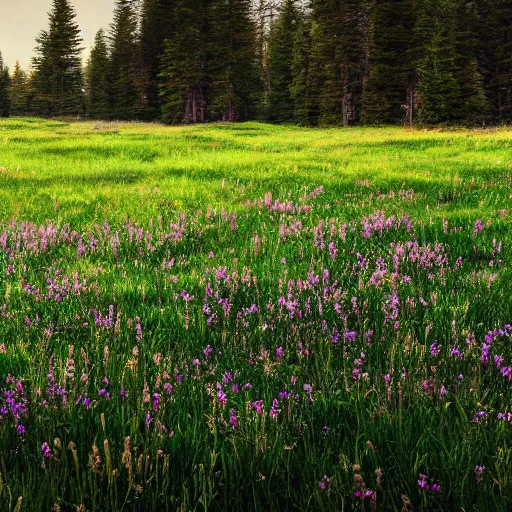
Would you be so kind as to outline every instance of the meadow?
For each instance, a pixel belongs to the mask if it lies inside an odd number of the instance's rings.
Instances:
[[[47,121],[35,119],[0,120],[0,510],[12,511],[330,511],[507,511],[512,509],[512,130],[411,130],[396,128],[311,129],[254,123],[180,127],[147,124]]]

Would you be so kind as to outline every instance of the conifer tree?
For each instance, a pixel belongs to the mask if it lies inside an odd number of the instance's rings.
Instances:
[[[176,0],[173,23],[176,28],[171,38],[165,42],[162,63],[162,68],[159,78],[163,121],[169,123],[194,123],[207,121],[207,105],[209,81],[207,68],[209,44],[209,19],[208,14],[209,0]]]
[[[28,108],[29,84],[29,78],[26,72],[21,67],[19,61],[16,61],[14,69],[11,78],[10,90],[11,110],[12,115],[17,116],[25,115],[29,113]]]
[[[313,88],[311,82],[310,71],[313,67],[311,49],[311,37],[312,25],[311,20],[308,16],[300,23],[293,46],[292,79],[290,86],[290,92],[294,105],[293,121],[301,125],[309,125],[314,124],[311,114],[311,106],[309,98]],[[318,90],[313,92],[318,95]]]
[[[211,95],[210,110],[214,118],[226,121],[234,121],[250,119],[256,112],[256,108],[261,99],[263,90],[258,69],[256,53],[256,28],[251,13],[251,0],[212,0],[211,16],[214,21],[212,28],[210,72],[211,82]]]
[[[100,28],[95,37],[95,42],[88,60],[86,70],[86,83],[87,105],[88,114],[95,118],[105,118],[111,116],[110,108],[109,85],[109,57],[107,43],[104,31]]]
[[[380,0],[374,3],[371,18],[371,36],[369,53],[368,74],[364,93],[361,118],[364,123],[369,124],[399,123],[405,120],[405,111],[403,107],[407,102],[408,90],[411,85],[413,70],[411,55],[411,46],[414,23],[412,0]]]
[[[113,22],[110,29],[110,77],[110,112],[119,119],[134,119],[138,114],[140,94],[138,80],[138,64],[137,20],[134,0],[116,0]]]
[[[53,0],[52,9],[49,15],[49,29],[41,31],[37,39],[36,56],[33,60],[34,76],[34,88],[37,113],[47,116],[64,115],[79,115],[83,110],[83,88],[82,65],[80,56],[82,51],[81,44],[80,30],[75,20],[76,14],[74,9],[68,0]]]
[[[494,72],[490,84],[490,88],[492,92],[492,100],[500,121],[512,121],[512,0],[500,0],[494,3],[492,20],[493,22],[493,29],[492,34],[496,34],[492,46],[492,60],[495,64]]]
[[[422,0],[415,29],[419,58],[416,63],[419,79],[420,106],[418,111],[420,120],[428,124],[462,122],[480,122],[488,115],[488,103],[485,93],[477,59],[478,51],[478,41],[475,37],[477,21],[475,12],[468,11],[464,3],[458,0]]]
[[[174,23],[176,0],[144,0],[142,7],[141,21],[140,50],[141,66],[143,81],[143,92],[146,105],[144,117],[148,119],[156,119],[160,116],[161,106],[158,85],[158,76],[161,70],[161,60],[164,50],[164,40],[172,39],[174,32]]]
[[[28,112],[27,108],[28,86],[28,81],[27,74],[22,69],[18,61],[16,61],[14,69],[11,78],[9,90],[10,103],[11,115],[16,116],[26,115]]]
[[[291,87],[293,83],[294,42],[297,38],[298,32],[301,24],[300,13],[296,0],[284,0],[284,4],[280,15],[275,22],[270,34],[269,65],[270,89],[268,119],[274,121],[290,122],[293,118],[295,107]]]
[[[460,95],[459,86],[455,76],[457,56],[455,52],[453,37],[453,28],[454,16],[453,5],[449,5],[445,0],[422,0],[415,29],[418,44],[417,53],[419,57],[416,62],[419,78],[419,90],[421,101],[418,111],[419,121],[430,124],[443,123],[453,120],[457,116],[456,107],[457,99]]]
[[[4,65],[3,57],[0,51],[0,117],[9,117],[10,113],[10,99],[9,94],[10,76],[8,67]]]

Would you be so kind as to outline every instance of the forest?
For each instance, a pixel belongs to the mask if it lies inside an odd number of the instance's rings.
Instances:
[[[91,119],[157,121],[175,124],[254,120],[310,126],[335,126],[401,124],[477,126],[508,123],[512,118],[512,0],[116,0],[111,26],[99,30],[88,58],[83,62],[83,44],[72,1],[52,0],[47,27],[37,36],[30,70],[23,70],[18,63],[10,71],[0,58],[0,116],[78,117]]]

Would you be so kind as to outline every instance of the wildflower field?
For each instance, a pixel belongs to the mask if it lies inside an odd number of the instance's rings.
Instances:
[[[14,511],[354,511],[510,511],[512,501],[512,131],[411,131],[398,128],[317,130],[254,123],[171,128],[147,124],[70,123],[29,119],[0,121],[0,511]]]

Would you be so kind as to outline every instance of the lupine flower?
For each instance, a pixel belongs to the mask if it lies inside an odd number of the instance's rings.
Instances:
[[[271,418],[277,418],[280,412],[279,405],[279,403],[277,399],[274,399],[273,402],[271,409],[269,414]]]
[[[440,346],[438,342],[436,341],[435,341],[431,344],[430,348],[430,352],[433,357],[435,357],[439,355],[440,353]]]
[[[45,458],[51,458],[52,456],[52,454],[47,442],[44,442],[42,445],[41,449],[42,453]]]
[[[154,411],[156,412],[159,410],[160,402],[160,394],[156,393],[154,393],[153,396],[153,401],[152,406]]]
[[[476,219],[474,226],[473,235],[476,236],[480,231],[484,229],[484,225],[482,221],[479,218],[477,221]]]
[[[355,342],[357,338],[357,335],[358,333],[354,331],[344,332],[343,336],[345,340],[351,342]]]
[[[488,416],[488,413],[485,411],[481,410],[476,412],[472,421],[472,422],[477,423],[481,422],[480,421]]]
[[[237,414],[236,409],[230,409],[230,412],[229,423],[233,428],[233,430],[237,430],[238,426]]]
[[[427,476],[423,474],[420,474],[420,478],[418,481],[418,486],[422,489],[426,491],[431,491],[436,492],[440,491],[441,488],[439,484],[434,484],[436,483],[429,485],[427,482]]]
[[[208,360],[210,356],[213,352],[213,348],[209,345],[203,350],[204,355],[206,360]]]
[[[319,486],[321,490],[326,490],[330,484],[331,483],[331,479],[324,475],[322,479],[319,483]]]
[[[476,476],[476,480],[479,485],[483,480],[483,476],[482,476],[486,468],[484,467],[486,466],[477,465],[476,467],[475,465],[474,471]]]

